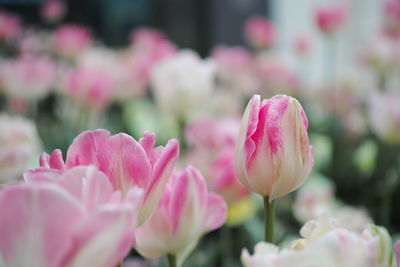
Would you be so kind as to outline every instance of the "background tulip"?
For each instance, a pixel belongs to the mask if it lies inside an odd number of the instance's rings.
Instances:
[[[136,247],[140,254],[146,257],[153,258],[169,254],[178,258],[178,264],[182,262],[187,255],[193,250],[202,235],[221,226],[225,222],[227,209],[225,201],[218,194],[208,192],[203,178],[197,169],[190,166],[182,171],[176,171],[168,182],[161,200],[154,214],[148,222],[136,230]]]
[[[342,26],[346,18],[346,10],[345,6],[341,5],[331,5],[329,6],[322,6],[316,9],[315,12],[315,20],[317,25],[322,32],[326,34],[331,34],[333,33]]]

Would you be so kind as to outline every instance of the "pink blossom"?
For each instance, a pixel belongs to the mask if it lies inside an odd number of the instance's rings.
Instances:
[[[52,42],[54,52],[61,56],[69,58],[74,58],[81,53],[87,48],[91,41],[91,35],[89,31],[85,28],[81,26],[69,24],[66,24],[59,27],[55,32],[53,36],[53,44]]]
[[[0,39],[3,40],[10,40],[15,38],[21,31],[21,24],[19,18],[15,16],[4,11],[0,10]]]
[[[148,222],[136,230],[135,235],[137,245],[136,248],[141,255],[150,258],[155,258],[163,255],[170,254],[177,255],[179,263],[184,259],[196,245],[202,235],[207,232],[220,227],[225,221],[227,214],[227,208],[224,200],[216,194],[208,192],[203,178],[197,169],[190,166],[181,171],[176,171],[168,182],[163,195],[154,214]]]
[[[248,94],[257,90],[259,86],[258,79],[257,81],[255,59],[251,53],[244,48],[240,47],[231,47],[219,46],[213,50],[212,55],[217,64],[217,77],[222,84],[222,88],[232,89],[244,94]]]
[[[387,36],[394,38],[398,38],[400,35],[400,2],[396,0],[389,0],[391,1],[387,1],[384,5],[384,31]]]
[[[47,0],[42,4],[41,11],[41,15],[46,21],[51,23],[60,21],[66,14],[66,10],[67,8],[65,2],[62,0]]]
[[[399,265],[400,267],[400,241],[398,241],[395,243],[394,252],[395,250],[395,255],[398,267]]]
[[[111,75],[111,73],[103,69],[96,67],[84,65],[80,65],[65,75],[65,94],[81,105],[90,109],[99,111],[107,107],[112,102],[112,91],[116,82]]]
[[[321,6],[316,9],[314,15],[316,24],[321,31],[326,34],[331,34],[337,31],[344,23],[346,19],[346,6],[342,5],[336,5],[338,4],[334,5]]]
[[[301,36],[297,36],[294,41],[294,48],[297,54],[298,53],[300,55],[305,55],[309,53],[311,48],[311,42],[310,38],[306,37],[307,36],[299,35]]]
[[[269,197],[270,201],[285,195],[296,189],[304,183],[310,173],[314,163],[312,149],[309,143],[307,131],[308,125],[308,121],[304,111],[300,103],[295,99],[291,97],[283,95],[277,95],[269,99],[261,100],[259,95],[255,95],[250,101],[243,116],[242,124],[236,148],[236,168],[239,179],[244,185],[252,191],[263,196]]]
[[[107,189],[107,179],[102,178],[102,174],[91,167],[76,167],[80,168],[86,168],[84,172],[72,169],[58,178],[64,182],[64,186],[36,181],[27,184],[8,186],[0,190],[0,208],[4,211],[0,219],[0,233],[2,237],[0,241],[0,266],[47,266],[51,267],[72,266],[114,266],[124,258],[130,250],[133,242],[133,236],[136,225],[137,208],[142,194],[140,190],[132,191],[130,199],[125,202],[108,202],[100,204],[101,198],[111,199],[111,191]],[[82,202],[91,203],[98,202],[92,209],[88,209]]]
[[[237,202],[250,194],[250,192],[238,179],[234,165],[235,161],[234,147],[240,128],[240,120],[236,118],[226,118],[216,119],[205,117],[190,123],[186,130],[186,138],[190,148],[187,157],[187,161],[196,165],[203,173],[205,177],[207,185],[210,190],[219,194],[230,204]]]
[[[155,143],[155,135],[151,133],[146,133],[138,142],[130,136],[123,133],[114,135],[110,135],[108,131],[100,129],[93,131],[86,131],[77,136],[68,150],[65,165],[62,157],[61,152],[57,150],[53,151],[51,155],[43,154],[40,159],[41,169],[30,171],[25,174],[25,179],[36,179],[32,177],[46,173],[52,177],[56,173],[63,172],[76,166],[87,165],[95,165],[107,176],[111,183],[114,191],[120,191],[122,196],[126,196],[132,187],[138,187],[143,189],[144,193],[144,198],[139,211],[139,223],[142,224],[150,217],[156,206],[177,160],[179,152],[179,146],[177,140],[171,139],[165,147],[154,147]]]
[[[259,49],[266,48],[271,46],[275,43],[276,39],[276,32],[273,24],[269,21],[263,17],[259,16],[254,16],[247,20],[244,31],[246,38],[252,46]]]
[[[9,98],[25,100],[37,100],[43,98],[49,93],[55,78],[55,63],[47,57],[33,54],[25,54],[15,59],[2,62],[0,74],[4,91]]]

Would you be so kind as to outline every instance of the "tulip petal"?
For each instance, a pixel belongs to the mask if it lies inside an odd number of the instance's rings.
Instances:
[[[90,211],[97,207],[99,205],[107,203],[111,198],[113,191],[112,185],[109,180],[107,176],[103,173],[97,170],[96,166],[77,166],[65,172],[59,179],[58,184],[62,186],[73,195],[83,203],[86,208]]]
[[[37,169],[25,171],[23,175],[25,182],[29,183],[40,182],[55,183],[62,173],[62,171],[58,170],[50,169],[41,167]]]
[[[207,212],[206,215],[205,223],[204,228],[205,226],[205,231],[210,231],[215,229],[218,228],[223,225],[227,217],[227,205],[223,198],[217,194],[213,193],[209,193],[208,196]]]
[[[103,129],[99,129],[94,131],[85,131],[75,138],[73,142],[69,148],[67,152],[66,164],[67,168],[82,165],[96,165],[101,169],[97,158],[100,150],[103,148],[107,140],[110,136],[109,132]]]
[[[3,261],[5,265],[15,267],[19,266],[42,267],[47,267],[60,266],[60,261],[65,251],[71,245],[69,242],[71,234],[81,222],[85,214],[80,204],[73,198],[63,188],[53,185],[41,184],[39,185],[21,185],[13,186],[3,189],[0,194],[0,209],[2,213],[0,217],[0,262]]]
[[[174,168],[179,155],[179,144],[177,140],[173,139],[170,140],[162,151],[160,156],[154,164],[150,183],[146,190],[145,195],[145,201],[139,215],[139,225],[143,224],[150,216],[153,212],[157,205],[161,197],[162,193],[169,178]]]
[[[88,266],[105,267],[116,266],[129,252],[133,242],[134,231],[135,227],[134,218],[132,209],[126,208],[124,209],[118,206],[110,206],[99,211],[90,217],[86,222],[76,233],[73,238],[73,245],[63,261],[63,266],[74,267]]]
[[[98,155],[99,165],[99,169],[105,173],[110,178],[115,190],[121,190],[124,195],[132,185],[136,185],[142,188],[147,188],[149,187],[151,172],[151,166],[144,150],[140,144],[130,136],[122,133],[109,137],[106,144]]]

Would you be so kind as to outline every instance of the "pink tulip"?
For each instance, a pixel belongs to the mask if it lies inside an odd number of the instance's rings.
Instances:
[[[395,250],[395,255],[398,267],[399,265],[400,267],[400,241],[398,241],[395,243],[394,252]]]
[[[246,95],[255,91],[259,88],[259,82],[258,82],[255,70],[256,66],[254,56],[244,48],[240,47],[231,47],[219,46],[213,50],[212,55],[217,64],[217,77],[223,88],[235,90]]]
[[[179,151],[179,145],[177,140],[173,139],[169,141],[165,147],[154,147],[155,143],[155,135],[151,133],[146,133],[138,142],[130,136],[123,133],[110,136],[108,131],[100,129],[93,131],[86,131],[80,134],[74,141],[68,150],[65,165],[64,163],[61,152],[56,150],[50,155],[44,154],[40,159],[41,168],[30,172],[30,175],[36,175],[36,173],[45,173],[51,177],[56,173],[62,172],[66,169],[70,169],[76,166],[87,165],[94,165],[107,176],[111,183],[114,191],[120,191],[124,197],[132,187],[140,187],[144,192],[143,202],[140,207],[139,216],[139,224],[143,224],[151,215],[156,207],[160,199],[166,183],[172,172],[178,157]]]
[[[342,5],[331,5],[327,6],[322,6],[316,9],[314,14],[316,23],[318,27],[323,33],[327,34],[331,34],[335,32],[343,25],[346,18],[346,7]]]
[[[234,146],[240,127],[240,119],[235,117],[230,117],[218,119],[204,117],[189,124],[186,130],[186,139],[190,149],[187,155],[187,162],[191,162],[203,172],[207,185],[210,190],[219,194],[230,204],[234,203],[249,195],[250,192],[238,179],[234,165]]]
[[[50,91],[54,81],[56,73],[54,62],[47,57],[30,54],[26,54],[12,60],[2,62],[1,71],[1,77],[2,85],[7,96],[12,99],[25,100],[37,100],[46,96]]]
[[[55,32],[53,36],[53,49],[58,55],[69,58],[74,58],[81,53],[87,48],[91,41],[91,35],[89,31],[85,28],[81,26],[69,24],[66,24],[59,27]]]
[[[115,82],[110,72],[108,72],[103,69],[91,66],[80,65],[65,75],[65,94],[81,105],[89,109],[98,111],[104,109],[111,103],[113,90]]]
[[[148,222],[137,229],[135,233],[136,243],[136,248],[141,255],[150,258],[154,258],[168,254],[176,255],[180,263],[196,245],[202,235],[221,226],[225,221],[227,213],[226,203],[221,197],[216,194],[208,192],[203,178],[197,169],[190,166],[182,171],[176,171],[168,182],[163,195],[154,214]]]
[[[275,199],[285,195],[296,189],[303,184],[310,173],[314,162],[312,152],[312,148],[309,144],[307,132],[308,123],[307,118],[301,105],[297,100],[291,97],[283,95],[277,95],[271,98],[261,101],[259,95],[255,95],[250,101],[243,116],[242,125],[237,144],[236,151],[236,168],[240,181],[248,188],[252,191],[265,197],[269,197],[270,202]]]
[[[311,48],[311,41],[308,37],[300,35],[301,36],[297,36],[294,41],[294,48],[297,54],[301,55],[305,55],[309,53]]]
[[[43,4],[41,8],[41,16],[42,16],[44,20],[51,23],[60,21],[66,14],[66,5],[64,1],[62,0],[48,0],[43,3]]]
[[[245,25],[245,35],[246,39],[250,42],[250,44],[259,49],[266,48],[271,46],[275,43],[276,39],[276,34],[275,29],[272,23],[263,17],[259,16],[254,16],[247,21]]]
[[[0,40],[5,40],[7,41],[13,39],[18,36],[18,35],[21,31],[21,23],[18,17],[15,16],[4,11],[0,10]]]
[[[137,205],[140,192],[135,196],[135,201],[128,205],[111,203],[100,207],[90,213],[73,195],[62,187],[52,184],[35,183],[22,185],[8,186],[0,191],[0,207],[2,214],[0,221],[0,266],[35,266],[39,267],[86,266],[114,266],[126,256],[130,249],[133,241],[133,234],[135,227],[135,205]]]
[[[391,1],[387,1],[384,5],[384,31],[387,36],[394,38],[398,38],[400,35],[400,2],[396,0],[389,0]]]

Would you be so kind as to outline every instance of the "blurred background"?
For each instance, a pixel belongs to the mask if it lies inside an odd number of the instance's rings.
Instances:
[[[239,253],[244,246],[250,248],[263,237],[262,201],[245,190],[236,177],[233,160],[234,144],[245,105],[254,93],[268,98],[276,94],[286,94],[299,98],[309,119],[309,137],[314,148],[315,166],[311,176],[302,188],[278,201],[278,238],[282,245],[297,237],[299,228],[305,221],[328,213],[360,232],[370,221],[385,226],[397,240],[400,232],[400,31],[400,0],[217,0],[41,0],[0,0],[0,109],[0,183],[21,179],[23,170],[37,166],[37,159],[41,152],[59,148],[65,152],[75,136],[85,129],[106,128],[113,133],[124,131],[138,139],[147,130],[155,132],[160,145],[170,138],[179,138],[182,147],[180,167],[190,162],[201,170],[210,189],[221,194],[229,204],[228,222],[223,228],[206,236],[185,266],[240,266]],[[132,250],[131,266],[158,266],[164,264],[164,259],[146,261]]]

